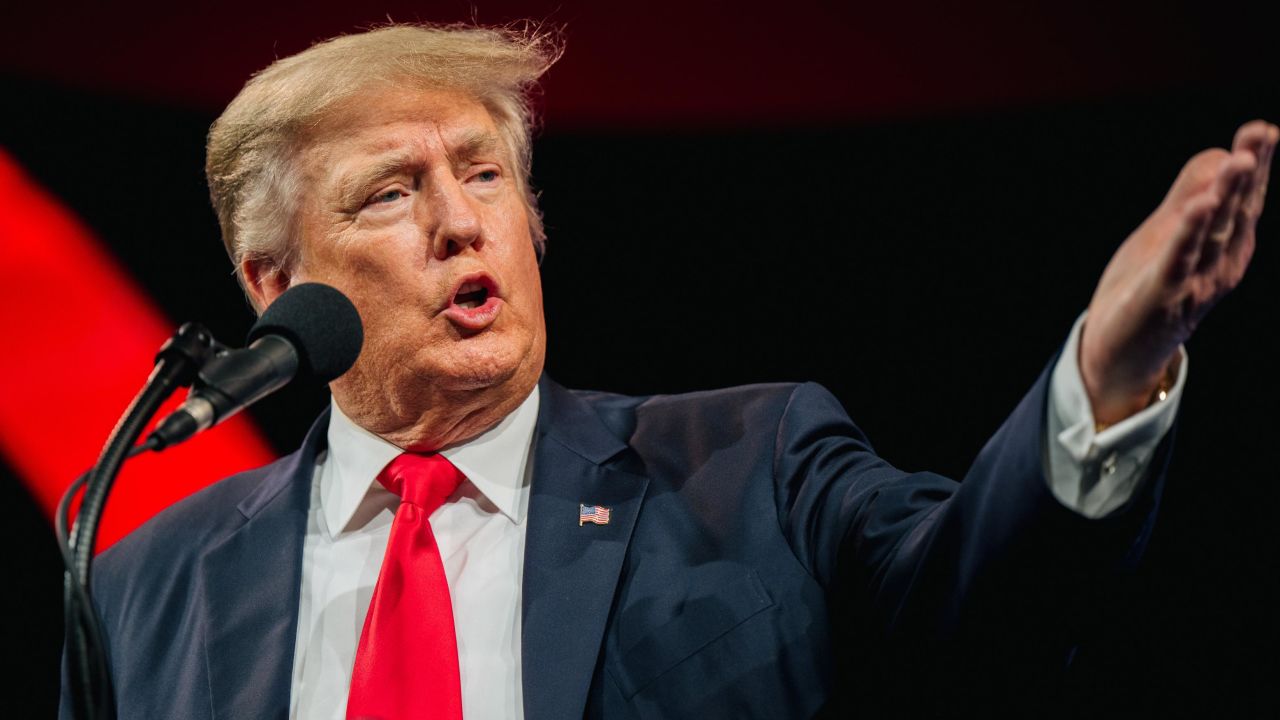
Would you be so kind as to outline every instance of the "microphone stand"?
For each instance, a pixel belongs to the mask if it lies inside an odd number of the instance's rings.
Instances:
[[[114,702],[100,620],[91,599],[91,570],[101,517],[109,494],[119,470],[126,459],[153,448],[150,444],[135,446],[138,438],[164,402],[180,387],[192,385],[200,368],[219,349],[210,332],[197,323],[186,323],[159,349],[154,369],[111,433],[97,462],[91,470],[68,488],[60,503],[56,523],[66,571],[64,578],[64,603],[66,611],[66,651],[73,715],[80,720],[111,720],[114,716]],[[71,498],[82,485],[85,489],[79,513],[68,538],[65,532]]]

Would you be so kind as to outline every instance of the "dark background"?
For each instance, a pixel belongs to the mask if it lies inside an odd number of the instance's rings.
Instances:
[[[0,144],[88,224],[174,322],[200,318],[223,340],[240,337],[253,319],[230,275],[202,179],[206,128],[251,71],[319,39],[385,19],[502,22],[526,15],[567,24],[568,54],[548,77],[534,168],[551,244],[543,270],[550,340],[548,371],[565,385],[637,393],[673,392],[759,381],[818,380],[832,389],[887,459],[906,469],[931,469],[958,477],[1063,341],[1114,248],[1157,204],[1183,162],[1203,147],[1227,144],[1238,124],[1258,116],[1280,121],[1272,32],[1249,6],[944,3],[889,8],[816,2],[769,5],[653,3],[609,6],[493,3],[363,9],[287,2],[183,7],[95,4],[32,5],[0,11]],[[1270,523],[1280,491],[1269,453],[1274,443],[1276,294],[1276,220],[1264,217],[1256,259],[1245,284],[1214,311],[1190,344],[1190,376],[1163,510],[1147,555],[1122,602],[1103,610],[1105,633],[1081,650],[1062,696],[1027,696],[1028,708],[1052,701],[1061,714],[1275,716],[1277,549]],[[60,567],[49,525],[11,469],[0,480],[3,594],[0,708],[49,717],[56,702],[60,635]],[[287,390],[253,410],[260,426],[282,452],[292,447],[327,397],[307,388]],[[3,328],[6,352],[22,352],[20,328]]]

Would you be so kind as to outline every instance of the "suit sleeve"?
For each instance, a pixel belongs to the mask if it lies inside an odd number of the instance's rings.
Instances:
[[[1027,631],[1065,635],[1055,639],[1068,646],[1082,592],[1106,587],[1137,561],[1149,536],[1162,485],[1173,432],[1162,441],[1147,471],[1150,475],[1126,507],[1102,519],[1090,519],[1066,508],[1053,497],[1045,476],[1045,424],[1049,377],[1047,369],[979,454],[961,483],[930,473],[904,473],[880,459],[833,395],[811,383],[795,389],[781,418],[776,439],[774,473],[780,524],[796,556],[825,587],[857,584],[879,627],[890,637],[931,640],[960,637],[998,627],[1007,637]]]

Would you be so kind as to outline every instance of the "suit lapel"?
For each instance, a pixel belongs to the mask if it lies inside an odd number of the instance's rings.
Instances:
[[[214,719],[288,716],[301,577],[301,560],[316,456],[325,439],[329,414],[326,410],[312,427],[301,449],[265,476],[262,483],[237,506],[245,522],[223,541],[213,546],[202,559],[201,574],[204,585],[206,650]]]
[[[606,466],[606,462],[628,447],[607,429],[590,405],[544,377],[541,387],[539,420],[535,438],[534,460],[523,575],[522,663],[525,717],[529,720],[556,720],[582,716],[620,571],[648,481],[645,477]],[[606,506],[612,510],[608,525],[579,524],[579,504]]]

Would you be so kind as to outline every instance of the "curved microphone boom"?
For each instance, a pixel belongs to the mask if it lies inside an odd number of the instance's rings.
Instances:
[[[248,334],[248,347],[221,353],[205,363],[186,402],[159,423],[146,442],[156,451],[179,443],[224,420],[285,385],[298,375],[327,383],[345,373],[355,362],[363,341],[362,325],[356,309],[344,295],[332,287],[318,283],[305,283],[289,289],[267,308]]]

